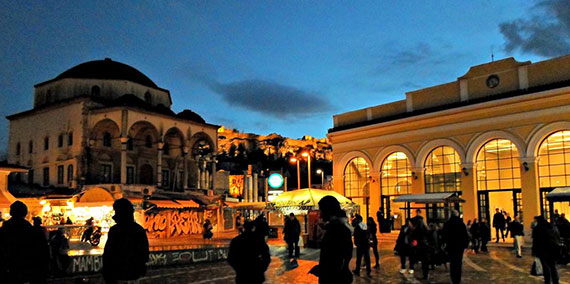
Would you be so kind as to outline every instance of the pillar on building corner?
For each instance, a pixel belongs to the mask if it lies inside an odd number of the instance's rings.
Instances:
[[[424,169],[422,168],[413,168],[412,171],[412,183],[411,187],[412,191],[411,194],[423,194],[425,193],[424,184],[424,179],[425,181],[424,174]]]
[[[160,143],[157,143],[158,148],[157,161],[157,181],[156,183],[157,187],[161,187],[162,185],[162,155],[164,143],[162,142],[158,142]]]
[[[478,205],[477,192],[475,176],[475,167],[473,163],[466,163],[461,165],[461,188],[462,194],[461,198],[465,200],[465,202],[463,205],[463,216],[464,220],[472,220],[478,217],[477,209]]]
[[[525,232],[525,236],[531,236],[531,224],[534,220],[534,216],[537,216],[541,214],[540,201],[540,194],[538,178],[538,162],[536,157],[521,158],[521,181],[523,217],[523,221]]]
[[[120,138],[121,146],[121,158],[120,179],[120,183],[122,184],[126,184],[127,182],[127,169],[126,171],[127,163],[127,147],[128,137],[122,137]]]

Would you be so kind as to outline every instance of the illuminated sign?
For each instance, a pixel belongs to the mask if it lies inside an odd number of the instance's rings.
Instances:
[[[235,197],[242,196],[243,192],[244,182],[244,176],[242,175],[230,175],[229,178],[229,192],[231,196]]]
[[[284,179],[281,174],[277,173],[274,173],[269,176],[268,181],[269,185],[273,188],[279,188],[283,185]]]

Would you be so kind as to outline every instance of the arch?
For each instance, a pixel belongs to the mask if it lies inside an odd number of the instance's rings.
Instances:
[[[97,122],[92,128],[90,138],[94,140],[98,140],[102,141],[104,132],[108,132],[111,134],[111,138],[118,138],[120,135],[120,128],[118,124],[114,120],[107,118],[106,118]]]
[[[143,120],[132,123],[130,127],[127,135],[133,140],[133,144],[135,148],[138,146],[144,146],[146,143],[147,136],[151,136],[151,144],[154,145],[160,140],[160,136],[157,128],[151,123],[147,121],[141,121]]]
[[[170,156],[177,157],[182,155],[185,145],[185,141],[184,136],[182,132],[178,127],[172,127],[166,131],[163,137],[163,141],[164,143],[163,148],[163,152],[166,156]]]
[[[374,169],[372,160],[368,154],[362,151],[355,150],[347,153],[343,155],[341,159],[339,161],[340,167],[336,167],[341,171],[338,174],[342,177],[344,174],[344,170],[349,161],[350,161],[355,158],[360,157],[365,159],[365,160],[369,165],[369,169]]]
[[[410,160],[407,156],[404,152],[399,151],[397,152],[393,152],[384,158],[381,163],[379,172],[380,190],[381,195],[390,195],[401,194],[399,189],[402,184],[405,184],[403,193],[409,193],[411,190],[412,170]],[[407,157],[403,160],[400,154],[404,154]],[[405,161],[405,165],[403,168],[401,161]],[[392,192],[395,188],[396,193]],[[390,157],[394,157],[391,160]]]
[[[95,85],[91,87],[91,96],[98,97],[100,96],[100,87],[96,85]]]
[[[210,152],[216,152],[216,145],[210,136],[204,132],[196,132],[189,141],[189,145],[191,145],[191,152],[192,156],[194,156],[198,154],[200,154],[200,152],[204,152],[204,149],[210,149]]]
[[[374,172],[378,172],[382,170],[381,168],[382,166],[383,161],[390,155],[395,152],[401,152],[405,153],[408,159],[410,165],[413,166],[415,165],[415,158],[411,150],[409,150],[406,146],[400,145],[392,145],[387,147],[386,147],[379,152],[376,156],[374,160],[374,164],[375,166],[373,170]]]
[[[548,136],[555,132],[563,130],[570,130],[570,121],[560,121],[558,122],[554,122],[546,125],[538,129],[532,134],[527,146],[526,153],[527,157],[538,157],[538,153],[540,145]]]
[[[526,145],[523,139],[516,135],[506,131],[500,130],[491,131],[485,132],[479,135],[473,139],[469,144],[467,153],[465,159],[465,163],[474,163],[477,159],[477,155],[479,151],[485,144],[494,139],[504,139],[509,140],[516,145],[517,149],[519,153],[519,158],[523,158],[526,157]]]
[[[426,159],[428,154],[435,148],[441,146],[448,146],[454,148],[460,157],[461,161],[465,161],[465,151],[461,145],[454,141],[450,139],[446,139],[442,138],[443,139],[438,139],[432,140],[426,143],[422,146],[418,152],[415,163],[415,168],[423,168]]]
[[[165,141],[167,140],[167,136],[179,135],[181,139],[180,143],[181,143],[180,145],[184,146],[185,144],[185,137],[182,131],[177,127],[172,127],[168,129],[163,136],[163,141]]]
[[[476,165],[475,170],[476,186],[477,190],[509,190],[521,188],[520,169],[520,153],[515,143],[509,139],[499,138],[493,138],[481,146],[476,154]]]

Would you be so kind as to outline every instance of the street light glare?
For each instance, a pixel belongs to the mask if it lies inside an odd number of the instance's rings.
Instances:
[[[317,174],[321,174],[322,172],[322,170],[321,169],[317,169],[316,172]]]
[[[305,152],[304,151],[301,155],[304,157],[308,157],[309,155],[309,153]]]
[[[297,158],[293,157],[290,159],[291,164],[292,163],[293,163],[297,162]]]

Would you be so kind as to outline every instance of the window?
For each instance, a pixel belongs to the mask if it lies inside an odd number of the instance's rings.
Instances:
[[[67,170],[67,182],[69,183],[73,182],[74,176],[74,169],[73,165],[68,165]]]
[[[48,186],[50,182],[49,171],[49,167],[45,167],[47,168],[43,168],[43,186]]]
[[[21,147],[20,143],[18,142],[16,145],[16,155],[20,155]]]
[[[101,167],[101,182],[104,183],[111,183],[112,181],[112,165],[108,164],[102,164]]]
[[[351,160],[346,166],[344,172],[344,184],[345,196],[349,198],[354,202],[360,205],[360,212],[362,216],[366,216],[366,207],[367,199],[369,195],[369,166],[367,162],[362,158],[358,157]]]
[[[31,168],[28,172],[28,184],[33,184],[34,182],[34,170],[32,169]]]
[[[145,147],[150,148],[152,148],[153,141],[151,136],[149,135],[148,134],[145,138]]]
[[[132,138],[128,138],[127,143],[127,149],[128,151],[132,151],[134,149],[133,140]]]
[[[108,132],[104,132],[103,137],[103,146],[106,147],[111,147],[111,134]]]
[[[100,96],[100,87],[96,86],[92,86],[91,91],[91,95],[96,97]]]
[[[49,148],[49,137],[45,137],[44,140],[44,150],[48,150]]]
[[[167,170],[162,170],[162,187],[169,187],[169,171]]]
[[[168,143],[164,143],[163,148],[163,154],[165,155],[169,155],[170,153],[170,147]]]
[[[64,167],[65,166],[61,165],[59,167],[58,165],[57,176],[58,174],[57,179],[57,183],[59,184],[63,184],[64,178]]]
[[[126,171],[126,175],[127,175],[126,179],[126,183],[129,184],[134,184],[134,167],[132,166],[127,166]]]
[[[29,142],[28,153],[31,153],[29,154],[33,153],[33,142],[31,139]]]
[[[62,135],[61,133],[58,137],[58,146],[59,148],[63,147],[64,141],[63,133]]]
[[[539,148],[539,157],[538,161],[539,165],[539,180],[541,188],[549,188],[570,186],[570,130],[566,130],[556,132],[547,137],[542,143]]]
[[[401,152],[396,152],[389,155],[383,162],[380,175],[381,181],[381,195],[393,195],[406,194],[410,193],[411,187],[411,181],[412,177],[411,170],[408,159],[405,153]]]
[[[452,192],[461,190],[461,161],[457,152],[451,146],[439,146],[429,153],[425,163],[425,179],[426,193],[441,192]]]
[[[477,180],[478,190],[500,190],[521,188],[519,153],[517,148],[510,140],[502,139],[495,139],[486,143],[479,151],[477,158]]]
[[[150,103],[148,104],[152,104],[152,97],[150,93],[148,92],[147,91],[144,95],[145,102]]]
[[[71,133],[68,133],[68,146],[72,146],[73,144],[73,132],[69,132]]]

